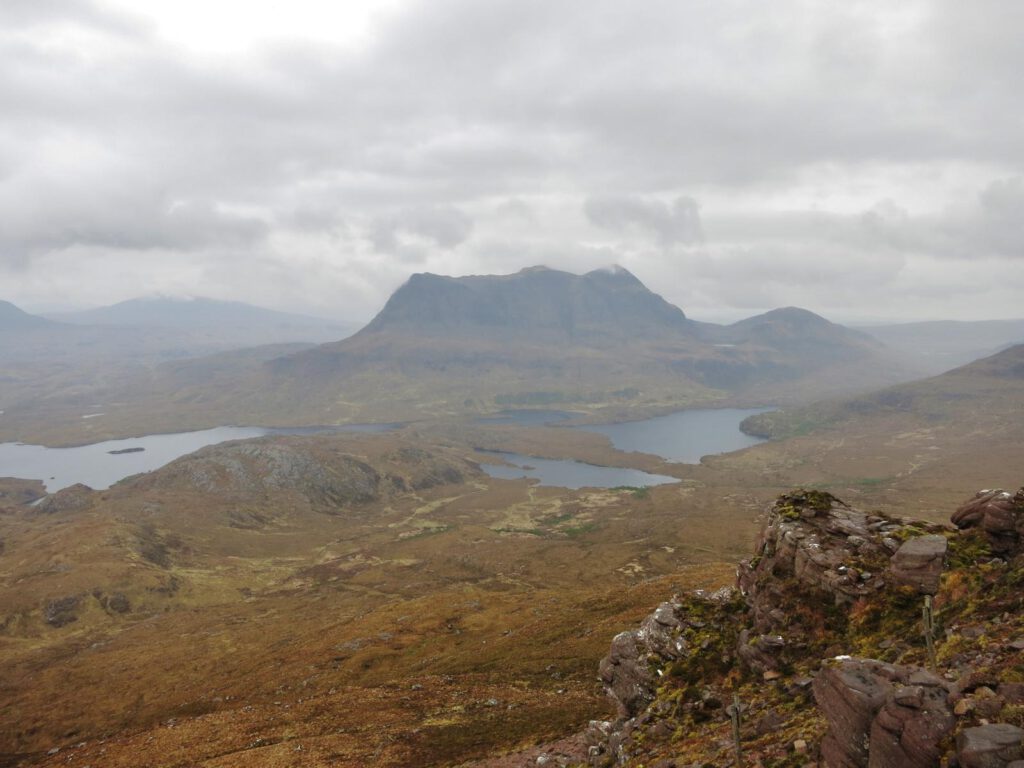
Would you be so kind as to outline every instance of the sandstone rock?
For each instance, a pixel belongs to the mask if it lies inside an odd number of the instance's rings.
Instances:
[[[938,765],[943,753],[942,742],[955,726],[956,720],[948,706],[946,688],[940,685],[922,686],[916,685],[898,688],[879,712],[871,726],[868,764],[870,768],[932,768]]]
[[[1024,739],[1024,730],[1008,724],[990,724],[963,730],[957,737],[956,742],[958,758],[962,768],[1004,768],[1010,763],[1024,757],[1021,744]]]
[[[893,583],[912,587],[922,594],[937,594],[941,575],[948,546],[947,539],[940,535],[925,535],[909,539],[901,545],[890,561],[890,575]]]
[[[816,702],[828,721],[829,728],[821,744],[821,753],[829,768],[933,768],[943,754],[940,745],[955,725],[956,720],[947,702],[949,694],[946,683],[936,676],[920,668],[888,664],[870,659],[849,659],[827,667],[818,675],[813,686]]]
[[[881,673],[879,662],[852,659],[826,668],[818,675],[813,685],[815,700],[830,726],[821,744],[821,753],[829,768],[865,768],[868,764],[869,733],[875,717],[892,693],[891,676]]]
[[[618,634],[613,639],[609,654],[599,664],[599,675],[609,696],[616,704],[620,717],[629,717],[639,712],[653,699],[654,687],[654,679],[647,665],[645,649],[638,642],[639,631],[627,631]]]
[[[878,564],[888,562],[889,555],[882,538],[885,531],[899,526],[886,519],[858,512],[826,492],[799,491],[779,498],[773,507],[755,548],[755,557],[740,564],[736,581],[751,607],[756,628],[763,634],[777,634],[789,624],[789,613],[779,607],[795,591],[785,582],[794,579],[806,588],[838,603],[850,603],[886,588],[886,579],[875,570]]]
[[[993,552],[1005,557],[1010,557],[1021,554],[1024,535],[1024,487],[1013,495],[1000,489],[979,491],[971,500],[960,506],[952,517],[952,522],[960,529],[980,528],[984,532]]]

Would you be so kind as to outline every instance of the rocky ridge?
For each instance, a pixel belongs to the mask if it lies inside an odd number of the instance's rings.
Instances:
[[[660,605],[638,628],[617,635],[599,669],[599,677],[618,714],[614,721],[593,722],[585,734],[589,767],[636,766],[667,768],[736,764],[736,749],[742,750],[742,766],[826,766],[833,768],[1024,767],[1024,701],[1024,489],[1016,492],[982,491],[955,512],[952,528],[858,511],[828,493],[802,490],[780,497],[770,511],[752,558],[739,564],[735,589],[678,596]]]

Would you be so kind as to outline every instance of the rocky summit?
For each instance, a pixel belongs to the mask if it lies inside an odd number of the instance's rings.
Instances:
[[[957,765],[966,768],[1021,768],[1024,758],[1024,613],[1024,558],[1019,531],[1024,523],[1024,491],[984,490],[953,514],[954,528],[859,511],[826,492],[800,490],[780,497],[770,511],[752,557],[740,563],[735,588],[676,596],[659,606],[635,629],[616,635],[598,675],[618,714],[617,720],[592,722],[585,736],[588,765],[681,768],[716,765],[785,766],[817,765],[832,768],[934,768]]]

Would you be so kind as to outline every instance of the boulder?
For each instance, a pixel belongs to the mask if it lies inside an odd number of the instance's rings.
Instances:
[[[870,731],[868,768],[932,768],[938,766],[944,751],[942,743],[955,726],[956,720],[947,703],[948,691],[941,684],[929,685],[909,685],[897,687],[875,718]]]
[[[948,545],[947,539],[941,535],[933,534],[911,538],[904,542],[892,557],[889,568],[891,580],[895,584],[912,587],[922,594],[936,595],[938,589]]]
[[[1004,768],[1014,761],[1024,758],[1022,743],[1024,739],[1024,730],[1010,724],[990,724],[963,730],[957,737],[956,742],[958,759],[962,768]]]
[[[892,693],[891,675],[883,672],[881,663],[870,660],[849,659],[825,668],[816,678],[813,687],[816,703],[830,725],[821,743],[821,754],[829,768],[866,768],[868,764],[869,735],[873,721]]]
[[[78,620],[77,610],[81,601],[81,595],[70,595],[65,597],[49,600],[43,611],[43,619],[52,627],[59,628]]]
[[[1024,487],[1013,494],[1000,489],[979,491],[974,497],[959,507],[952,517],[952,522],[960,529],[980,528],[985,534],[990,546],[995,553],[1005,557],[1012,557],[1024,552]]]
[[[945,682],[930,672],[918,667],[889,664],[871,659],[845,659],[824,668],[815,681],[813,687],[816,703],[828,722],[828,730],[821,744],[821,754],[829,768],[932,768],[938,765],[943,753],[942,743],[955,727],[956,720],[948,703],[949,691]]]

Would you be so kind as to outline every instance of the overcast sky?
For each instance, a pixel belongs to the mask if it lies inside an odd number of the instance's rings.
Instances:
[[[836,2],[735,0],[343,0],[0,0],[0,297],[34,310],[101,305],[145,294],[203,295],[349,319],[368,319],[411,272],[508,273],[537,263],[579,272],[618,262],[697,319],[727,320],[782,305],[801,305],[838,320],[1024,317],[1024,109],[1022,103],[1024,3],[1017,0]]]

